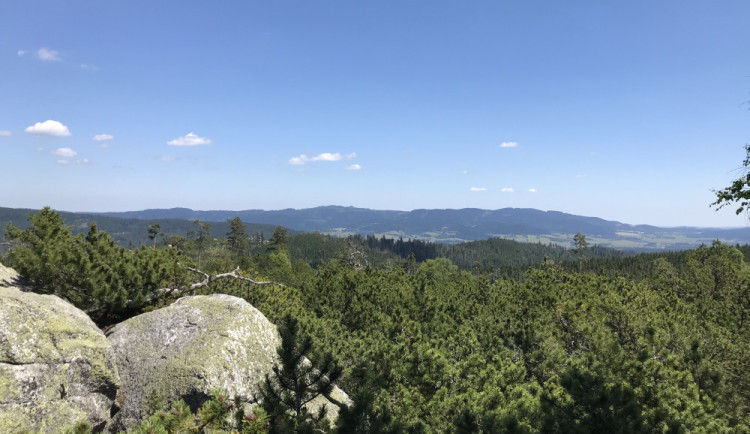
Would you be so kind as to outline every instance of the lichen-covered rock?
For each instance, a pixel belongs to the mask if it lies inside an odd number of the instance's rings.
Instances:
[[[112,328],[107,334],[113,346],[121,379],[122,409],[113,419],[112,430],[124,430],[138,423],[146,416],[148,399],[155,397],[172,401],[182,398],[195,409],[209,398],[213,390],[222,389],[232,396],[238,395],[245,398],[257,396],[258,386],[277,360],[276,348],[281,344],[276,327],[259,311],[244,300],[233,296],[216,294],[209,296],[193,296],[181,298],[168,307],[134,317]],[[344,401],[348,399],[344,393],[337,389],[337,397]],[[329,403],[328,407],[336,413],[334,406]]]
[[[25,292],[8,284],[18,279],[13,271],[0,265],[0,348],[0,432],[32,431],[37,432],[57,432],[80,421],[88,422],[97,430],[103,429],[117,409],[114,403],[117,391],[118,375],[114,365],[111,345],[104,335],[84,312],[56,296]]]
[[[16,286],[20,280],[20,276],[14,269],[3,266],[0,262],[0,286],[6,287],[11,286]]]

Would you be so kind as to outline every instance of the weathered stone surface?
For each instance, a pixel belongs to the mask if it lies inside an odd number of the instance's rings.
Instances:
[[[9,284],[16,281],[16,273],[0,264],[0,432],[15,432],[25,430],[37,432],[56,432],[79,421],[86,421],[99,430],[103,429],[116,409],[114,402],[117,390],[118,376],[114,365],[111,345],[104,335],[84,312],[56,296],[25,292]]]
[[[0,264],[0,286],[17,286],[21,279],[18,273],[13,269]]]
[[[112,328],[107,334],[112,343],[121,380],[122,410],[114,417],[112,429],[122,430],[137,424],[145,415],[148,397],[158,397],[171,401],[183,398],[190,406],[197,407],[210,397],[212,390],[222,389],[232,396],[240,395],[245,398],[256,396],[258,387],[277,359],[276,349],[281,343],[276,327],[260,312],[244,300],[232,296],[216,294],[209,296],[192,296],[182,298],[168,307],[132,318]],[[349,398],[338,389],[335,396],[345,402]],[[334,406],[329,403],[329,410],[338,410]]]

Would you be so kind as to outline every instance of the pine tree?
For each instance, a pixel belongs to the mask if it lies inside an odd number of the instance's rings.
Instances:
[[[198,267],[201,268],[201,261],[202,253],[204,249],[210,235],[210,230],[211,228],[210,223],[205,223],[198,220],[194,220],[193,223],[197,227],[197,231],[191,231],[195,238],[195,243],[198,253]]]
[[[152,242],[152,247],[155,248],[156,246],[156,239],[157,237],[160,233],[160,225],[157,223],[149,226],[148,231],[148,236],[149,238]]]
[[[277,226],[272,236],[269,240],[268,245],[270,250],[274,252],[287,250],[288,238],[287,229],[281,226]]]
[[[330,354],[324,355],[320,364],[315,365],[306,356],[312,352],[312,342],[309,336],[300,337],[298,321],[288,314],[279,327],[282,342],[277,351],[281,365],[273,366],[273,376],[266,375],[261,391],[263,406],[272,418],[272,432],[284,433],[291,432],[299,433],[311,430],[313,426],[323,420],[325,415],[325,406],[315,415],[311,414],[307,406],[312,400],[321,395],[325,396],[331,400],[330,394],[333,389],[333,383],[340,377],[342,370],[334,361]]]
[[[230,251],[235,258],[241,258],[248,255],[248,234],[245,225],[237,215],[234,219],[228,220],[229,226],[229,231],[227,234],[228,247]]]
[[[106,232],[100,232],[95,223],[91,223],[87,235],[72,235],[71,228],[66,226],[60,214],[47,207],[35,215],[28,216],[32,227],[22,230],[10,224],[6,230],[6,237],[20,243],[10,251],[6,258],[8,263],[27,279],[35,292],[60,296],[86,312],[97,324],[104,324],[123,319],[137,313],[150,302],[155,291],[161,288],[183,286],[190,280],[182,264],[187,262],[176,249],[155,250],[145,246],[130,252],[119,246]]]

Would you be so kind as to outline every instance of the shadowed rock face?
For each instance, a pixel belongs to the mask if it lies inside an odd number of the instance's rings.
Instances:
[[[276,327],[260,312],[246,301],[236,297],[220,294],[209,296],[192,296],[182,298],[170,306],[132,318],[112,328],[107,335],[112,344],[121,378],[122,409],[113,419],[112,430],[124,430],[140,422],[147,414],[146,401],[153,396],[172,401],[183,398],[194,410],[209,399],[213,390],[222,389],[232,397],[238,395],[247,399],[257,395],[258,386],[277,360],[276,348],[281,344]],[[332,417],[339,410],[320,396],[311,408],[326,404]],[[350,402],[345,394],[337,388],[332,396],[342,402]]]
[[[19,279],[13,270],[0,265],[0,432],[16,432],[26,430],[37,432],[57,432],[80,421],[88,422],[97,430],[102,430],[116,410],[115,400],[119,379],[114,365],[111,344],[86,314],[69,303],[55,296],[25,292],[17,286]]]

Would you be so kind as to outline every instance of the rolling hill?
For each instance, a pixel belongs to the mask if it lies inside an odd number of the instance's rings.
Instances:
[[[410,211],[396,211],[336,206],[324,206],[309,209],[257,210],[230,211],[226,210],[197,211],[185,208],[153,209],[138,211],[97,213],[101,216],[155,221],[160,219],[219,222],[238,216],[244,221],[258,224],[279,225],[303,232],[317,232],[334,235],[373,234],[380,236],[411,238],[443,243],[453,243],[497,237],[526,242],[552,243],[567,246],[572,245],[572,236],[578,232],[584,233],[590,243],[626,250],[648,251],[679,250],[693,247],[718,239],[731,244],[750,244],[750,228],[709,228],[687,227],[666,228],[647,225],[633,225],[591,217],[579,216],[560,212],[531,209],[506,208],[495,210],[469,209],[421,209]]]

